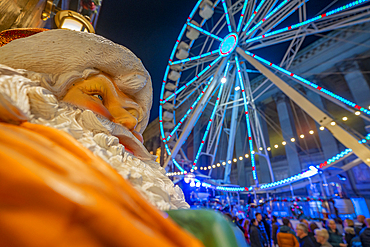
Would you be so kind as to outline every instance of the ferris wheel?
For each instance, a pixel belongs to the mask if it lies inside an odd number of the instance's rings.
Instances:
[[[161,136],[167,155],[164,166],[175,165],[181,173],[198,170],[201,156],[208,156],[214,164],[222,131],[228,131],[228,147],[226,161],[230,161],[233,157],[237,122],[241,115],[246,124],[246,137],[255,186],[259,186],[255,155],[263,156],[268,161],[271,178],[273,176],[266,145],[263,136],[267,135],[260,126],[256,101],[258,97],[270,89],[273,85],[277,87],[318,123],[329,130],[347,149],[346,154],[351,151],[370,166],[370,151],[343,128],[334,122],[332,118],[322,111],[300,94],[281,78],[288,78],[351,112],[360,111],[365,119],[370,114],[369,110],[322,87],[288,70],[298,52],[302,49],[305,38],[311,35],[363,23],[370,20],[369,0],[349,1],[333,1],[303,0],[199,0],[188,17],[177,39],[172,51],[164,74],[160,97],[159,118]],[[188,157],[183,147],[191,133],[202,136],[198,150],[194,150],[194,157]],[[225,167],[224,183],[230,182],[231,162],[223,162]],[[251,79],[262,74],[265,78],[258,87],[251,88]],[[202,133],[195,133],[194,128],[201,124],[204,124]],[[309,9],[309,6],[320,7],[319,11]],[[270,47],[277,47],[277,53],[271,51]],[[258,152],[258,148],[264,151]],[[227,121],[225,116],[229,116]],[[337,5],[344,2],[341,6]]]

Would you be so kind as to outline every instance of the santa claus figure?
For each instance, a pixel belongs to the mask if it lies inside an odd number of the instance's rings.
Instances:
[[[203,246],[201,242],[172,222],[162,211],[189,208],[179,187],[174,185],[152,155],[144,148],[141,134],[147,125],[152,101],[151,79],[141,62],[131,51],[100,36],[88,33],[65,30],[50,30],[12,41],[0,47],[0,246]],[[7,38],[12,35],[11,31],[2,36]]]

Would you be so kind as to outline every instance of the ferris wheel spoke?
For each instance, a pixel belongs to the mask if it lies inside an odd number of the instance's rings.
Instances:
[[[301,27],[291,32],[286,32],[263,39],[259,40],[259,44],[256,43],[248,47],[248,50],[258,49],[264,47],[269,46],[288,41],[304,37],[308,35],[316,35],[323,32],[330,31],[370,21],[370,6],[364,6],[366,7],[359,8],[352,10],[344,12],[338,15],[333,15],[313,23],[304,27]],[[345,15],[347,16],[340,16]]]
[[[261,0],[261,1],[254,12],[253,12],[251,16],[247,22],[242,30],[244,33],[246,30],[249,26],[255,17],[258,13],[261,8],[266,0]]]
[[[275,35],[282,33],[291,31],[292,30],[314,22],[332,15],[342,12],[347,9],[370,1],[370,0],[360,0],[358,1],[354,1],[343,6],[314,17],[305,21],[297,23],[293,25],[270,32],[267,33],[250,39],[248,39],[244,42],[249,43],[258,40],[259,40]]]
[[[221,96],[224,86],[224,82],[223,83],[222,81],[219,89],[214,107],[209,120],[205,131],[199,148],[195,157],[192,167],[193,170],[197,163],[201,152],[205,143],[205,139],[206,140],[210,129],[217,109],[220,101]],[[226,74],[228,71],[230,63],[230,61],[228,61],[225,69],[223,78],[226,78]]]
[[[246,121],[248,137],[248,139],[250,154],[252,170],[253,178],[255,181],[256,185],[258,185],[258,179],[255,166],[255,161],[253,144],[252,137],[252,132],[250,122],[248,107],[246,94],[245,91],[244,82],[242,78],[240,66],[238,57],[236,56],[235,55],[235,59],[238,77],[240,82],[240,86],[243,99]]]
[[[163,104],[167,102],[167,101],[171,99],[185,89],[191,84],[198,79],[208,70],[218,62],[222,57],[223,56],[220,56],[216,59],[204,69],[199,73],[191,80],[177,90],[172,94],[167,97],[166,99],[162,99],[161,104]]]
[[[244,0],[246,1],[244,2],[240,18],[239,19],[239,20],[237,28],[237,33],[240,31],[241,27],[243,21],[247,6],[248,2],[248,0]]]
[[[197,30],[202,33],[215,39],[221,42],[223,41],[223,39],[219,37],[218,36],[211,33],[205,30],[204,29],[197,26],[190,22],[187,22],[187,25]]]
[[[246,54],[269,66],[270,67],[275,69],[289,76],[299,82],[303,85],[306,85],[313,89],[318,93],[322,93],[341,102],[342,103],[355,109],[356,110],[366,113],[368,115],[370,115],[370,111],[365,108],[360,106],[355,103],[340,96],[324,88],[319,86],[314,83],[307,80],[293,73],[274,64],[265,59],[262,58],[250,52],[246,51],[244,51]],[[238,49],[238,53],[243,51]]]
[[[281,3],[270,12],[261,20],[246,33],[246,36],[250,35],[253,32],[261,25],[273,15],[286,4],[290,1],[289,0],[285,0]]]
[[[208,88],[209,84],[213,81],[213,77],[211,77],[207,84],[203,89],[201,93],[198,97],[193,103],[190,108],[189,108],[185,114],[174,128],[169,135],[166,140],[167,143],[172,137],[180,126],[183,124],[185,120],[196,106],[203,96]]]
[[[227,5],[225,1],[226,0],[222,0],[222,3],[224,11],[227,24],[227,27],[230,33],[232,32],[232,28],[231,26],[230,19],[228,11]]]
[[[205,57],[212,55],[217,54],[219,53],[219,49],[209,52],[196,56],[180,60],[174,61],[173,63],[170,59],[169,61],[169,65],[174,65],[182,63],[185,63],[189,61],[193,61],[198,60]]]

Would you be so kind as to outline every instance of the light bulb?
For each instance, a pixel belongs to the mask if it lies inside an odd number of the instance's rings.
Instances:
[[[200,170],[203,170],[203,167],[200,167]]]
[[[295,138],[291,138],[291,140],[290,138],[291,142],[295,142]]]
[[[243,160],[243,157],[241,156],[240,155],[239,160]]]
[[[216,168],[216,165],[212,165],[212,168]]]
[[[237,162],[237,159],[235,158],[234,157],[233,162]]]
[[[347,117],[343,117],[342,119],[343,121],[347,121],[349,119]]]
[[[304,138],[304,134],[301,134],[300,137],[301,138],[303,139]]]
[[[271,147],[267,147],[267,151],[270,151],[271,149]]]
[[[320,129],[322,132],[325,128],[322,126],[320,126],[319,130]]]
[[[275,143],[274,148],[278,148],[278,145],[276,144]]]
[[[314,134],[314,132],[315,131],[311,130],[310,129],[309,134],[313,135],[311,134]]]
[[[222,78],[221,79],[221,83],[226,83],[227,79],[224,77]]]
[[[217,163],[217,167],[220,167],[220,163]]]
[[[283,145],[285,146],[286,145],[286,141],[283,141],[282,144]]]
[[[226,164],[225,160],[223,163],[222,161],[222,165],[226,165]]]
[[[336,124],[334,121],[330,123],[332,126],[335,126]]]
[[[230,160],[228,160],[228,164],[231,164],[233,162]]]
[[[258,149],[261,151],[264,149],[261,147]]]
[[[361,114],[361,112],[359,111],[357,111],[356,110],[355,115],[357,115],[357,116]]]
[[[245,158],[248,158],[249,156],[249,154],[245,154]]]
[[[197,170],[197,167],[194,167],[194,170]]]
[[[235,89],[235,91],[239,91],[240,90],[240,86],[236,86]]]

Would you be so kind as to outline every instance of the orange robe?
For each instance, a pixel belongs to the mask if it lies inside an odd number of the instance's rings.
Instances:
[[[66,133],[53,128],[24,122],[18,126],[4,123],[0,123],[0,246],[49,246],[86,246],[90,247],[101,246],[159,246],[163,247],[183,246],[202,247],[201,242],[170,220],[165,213],[158,210],[147,202],[141,195],[108,164],[84,147],[71,136]]]

